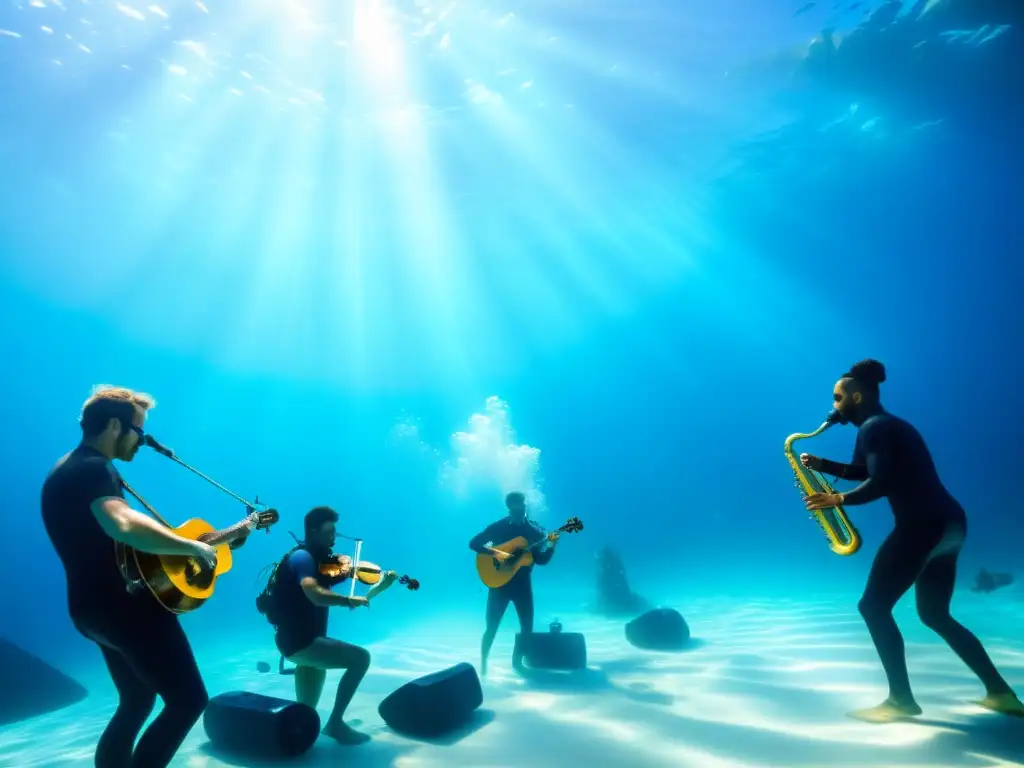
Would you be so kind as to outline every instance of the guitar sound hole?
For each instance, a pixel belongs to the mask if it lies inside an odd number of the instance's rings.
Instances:
[[[194,560],[190,559],[189,560],[185,570],[186,581],[190,586],[201,589],[209,588],[212,582],[213,571],[203,567]]]

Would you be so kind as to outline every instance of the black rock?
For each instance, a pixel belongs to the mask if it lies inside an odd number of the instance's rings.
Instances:
[[[89,693],[83,686],[42,660],[6,640],[0,638],[0,726],[14,723],[59,710],[85,699]]]
[[[679,612],[670,608],[659,608],[647,612],[626,624],[625,629],[626,638],[631,645],[645,650],[668,651],[679,650],[686,646],[690,638],[690,630],[685,620]]]

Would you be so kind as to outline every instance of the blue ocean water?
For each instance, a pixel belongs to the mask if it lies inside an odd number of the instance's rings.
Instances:
[[[287,551],[307,509],[325,503],[339,510],[341,532],[364,540],[363,557],[421,581],[418,593],[395,589],[370,611],[332,616],[331,634],[371,647],[375,662],[351,709],[374,738],[349,752],[368,765],[515,765],[502,751],[514,740],[538,744],[538,765],[564,765],[567,756],[618,765],[1006,765],[1024,760],[1015,726],[970,705],[981,693],[971,675],[916,618],[911,594],[898,607],[924,723],[871,729],[842,717],[885,696],[885,681],[856,607],[874,553],[893,523],[884,501],[852,511],[866,545],[853,557],[836,557],[804,510],[781,449],[787,434],[815,429],[829,411],[835,377],[866,356],[886,363],[885,405],[918,427],[970,522],[953,611],[980,636],[1013,686],[1024,689],[1023,598],[1019,583],[985,596],[968,590],[979,568],[1016,573],[1024,530],[1017,492],[1021,323],[1020,129],[1024,121],[1024,12],[1011,2],[822,3],[716,2],[315,2],[4,0],[0,6],[0,413],[6,436],[7,531],[0,546],[9,577],[0,595],[0,635],[81,681],[91,695],[78,705],[0,728],[0,766],[91,765],[91,751],[115,702],[97,650],[74,631],[66,612],[64,575],[39,520],[39,488],[49,467],[78,441],[77,412],[95,384],[112,383],[151,392],[159,402],[146,427],[184,460],[238,494],[279,508],[282,522],[249,542],[207,606],[183,619],[212,695],[236,688],[290,697],[291,678],[256,672],[256,661],[277,662],[270,626],[254,609],[258,572]],[[585,634],[600,685],[531,687],[508,669],[515,616],[505,617],[484,695],[492,719],[453,744],[421,744],[388,731],[375,707],[402,682],[461,660],[476,664],[486,591],[474,573],[468,538],[500,516],[507,490],[527,492],[535,519],[550,529],[577,515],[585,524],[535,576],[539,628],[555,619]],[[699,645],[677,656],[643,654],[625,643],[621,621],[594,614],[597,551],[616,548],[638,593],[684,614]],[[230,525],[245,507],[174,462],[145,451],[122,473],[167,518]],[[210,751],[200,722],[174,765],[246,765]],[[806,449],[847,461],[855,432],[835,427]],[[335,764],[345,753],[320,740],[307,764]],[[320,715],[327,716],[336,676],[329,677]]]

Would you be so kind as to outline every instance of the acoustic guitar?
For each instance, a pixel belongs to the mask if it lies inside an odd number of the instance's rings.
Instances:
[[[561,533],[575,533],[583,530],[583,524],[578,517],[571,517],[567,523],[531,545],[526,538],[521,536],[493,547],[489,547],[490,552],[478,554],[476,558],[476,566],[481,581],[490,588],[499,588],[508,583],[522,567],[534,564],[533,549],[547,541],[553,542],[558,539]]]
[[[166,610],[178,614],[188,613],[201,607],[213,594],[216,580],[231,569],[233,564],[231,545],[254,530],[267,530],[279,520],[279,513],[272,508],[261,512],[253,511],[242,520],[229,528],[217,530],[205,520],[191,519],[173,530],[177,535],[190,540],[203,542],[213,547],[217,555],[217,566],[211,571],[194,558],[186,556],[155,555],[143,552],[119,542],[115,542],[115,553],[118,565],[130,593],[135,594],[147,589]]]

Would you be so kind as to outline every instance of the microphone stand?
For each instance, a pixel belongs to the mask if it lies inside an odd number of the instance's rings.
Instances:
[[[245,505],[248,513],[254,513],[258,507],[266,507],[258,502],[258,495],[253,503],[249,501],[224,486],[182,460],[170,449],[160,443],[148,433],[142,442],[160,454],[170,459],[206,481],[224,493]]]

